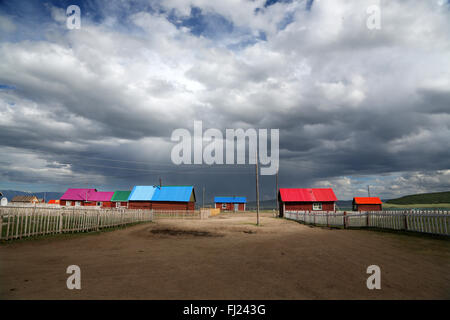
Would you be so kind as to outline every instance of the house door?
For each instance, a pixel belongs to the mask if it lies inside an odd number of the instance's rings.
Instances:
[[[236,211],[234,212],[239,211],[239,204],[235,203],[237,204],[234,204],[234,211]]]

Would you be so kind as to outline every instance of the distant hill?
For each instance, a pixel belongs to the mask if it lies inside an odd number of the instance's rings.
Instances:
[[[7,197],[8,201],[12,200],[13,197],[20,195],[33,195],[40,199],[45,197],[46,201],[47,202],[52,199],[59,199],[63,194],[64,193],[54,192],[41,192],[31,193],[22,191],[10,190],[0,190],[0,191],[3,195],[3,197]]]
[[[450,203],[450,191],[445,192],[427,193],[422,194],[410,195],[402,197],[395,199],[391,199],[384,202],[392,204],[404,205],[415,204],[431,204]]]

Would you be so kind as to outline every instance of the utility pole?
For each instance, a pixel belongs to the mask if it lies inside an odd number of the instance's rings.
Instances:
[[[275,199],[276,203],[276,213],[278,217],[279,215],[279,211],[278,194],[278,171],[277,169],[276,176],[276,195]]]
[[[369,185],[367,186],[368,192],[368,197],[370,197],[370,186]]]
[[[204,203],[205,195],[205,188],[203,185],[203,189],[202,202],[202,208],[206,207],[205,206],[205,201]]]
[[[159,181],[159,185],[161,188],[162,184],[162,180],[160,176]]]
[[[259,178],[258,157],[258,149],[256,152],[256,193],[257,211],[257,226],[259,226]]]

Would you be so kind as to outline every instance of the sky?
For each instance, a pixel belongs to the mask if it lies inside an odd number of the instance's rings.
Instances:
[[[200,0],[90,1],[0,1],[0,190],[47,191],[64,191],[69,187],[94,187],[100,190],[129,190],[135,185],[157,185],[161,177],[163,185],[194,185],[199,200],[204,186],[207,200],[219,195],[241,195],[255,200],[255,165],[176,165],[171,161],[172,132],[180,127],[193,131],[194,121],[202,121],[204,129],[213,128],[225,133],[225,129],[279,129],[279,187],[332,187],[340,200],[367,195],[368,184],[372,194],[386,199],[419,192],[450,191],[450,0],[378,0],[218,1]],[[275,175],[260,176],[261,200],[275,198]],[[68,29],[66,8],[77,4],[81,11],[81,29]],[[373,3],[380,7],[380,28],[367,28],[368,9]]]

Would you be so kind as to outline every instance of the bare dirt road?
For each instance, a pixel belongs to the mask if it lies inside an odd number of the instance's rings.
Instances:
[[[297,223],[264,215],[261,227],[256,227],[254,214],[215,217],[207,220],[160,220],[115,231],[97,234],[50,238],[0,244],[0,299],[7,299],[450,299],[450,241],[432,238],[363,230],[346,230],[311,227]],[[66,286],[66,267],[73,264],[81,267],[81,290],[68,290]],[[381,290],[368,290],[366,286],[366,267],[374,264],[381,268]]]

